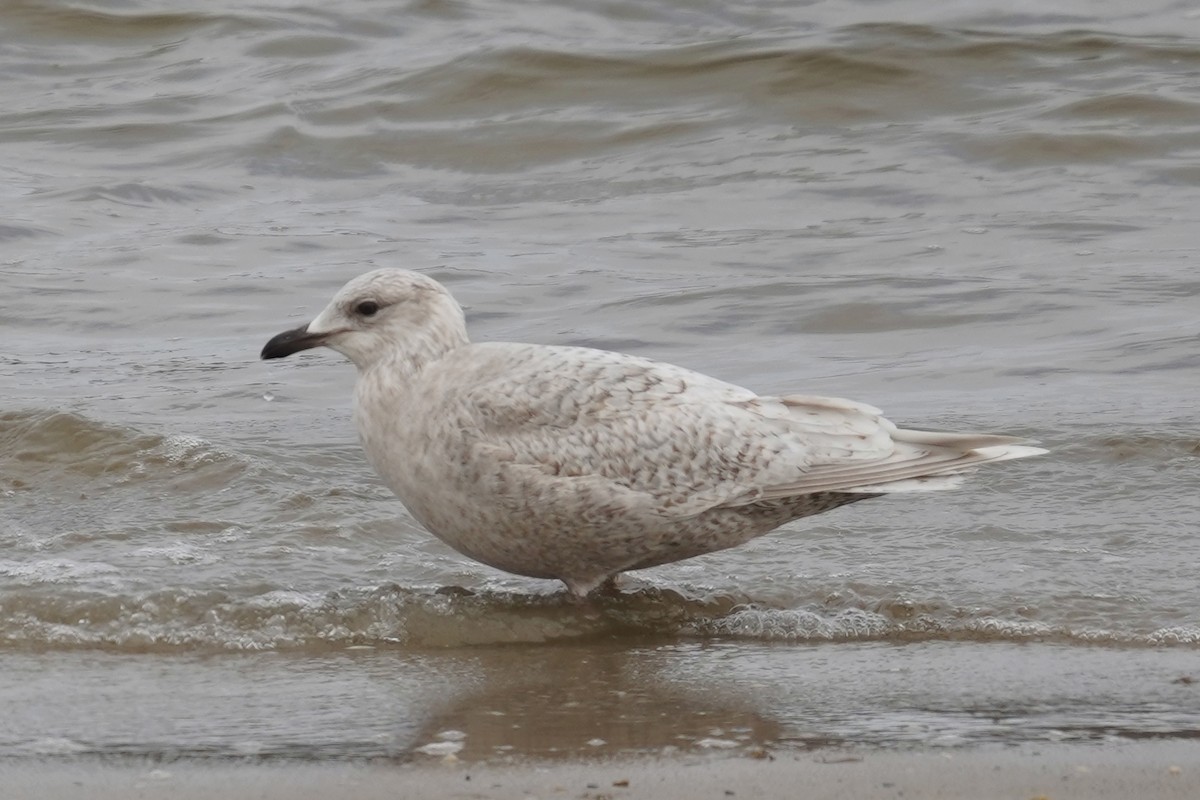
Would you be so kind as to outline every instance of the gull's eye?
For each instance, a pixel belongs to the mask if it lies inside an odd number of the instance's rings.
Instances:
[[[362,301],[355,306],[355,312],[360,315],[366,317],[370,317],[377,313],[380,307],[376,301]]]

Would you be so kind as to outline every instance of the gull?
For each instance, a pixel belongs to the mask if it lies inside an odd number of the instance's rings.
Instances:
[[[575,597],[615,588],[616,575],[737,546],[799,518],[883,494],[952,488],[976,466],[1046,453],[1026,439],[996,435],[900,429],[874,407],[845,399],[800,395],[762,395],[686,368],[631,355],[582,347],[469,341],[463,310],[443,285],[417,272],[388,267],[352,278],[311,323],[270,338],[260,356],[272,360],[322,345],[341,353],[356,365],[355,423],[369,462],[417,521],[449,546],[478,561],[514,574],[562,581]]]

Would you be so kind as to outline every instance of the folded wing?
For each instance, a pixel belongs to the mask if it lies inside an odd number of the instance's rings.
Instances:
[[[901,430],[871,406],[835,398],[803,396],[760,397],[747,390],[685,369],[625,355],[578,348],[538,348],[536,359],[524,358],[515,344],[507,370],[477,385],[466,399],[483,444],[511,464],[539,469],[549,481],[585,481],[594,488],[598,479],[644,496],[659,513],[675,517],[696,515],[713,508],[736,507],[819,492],[878,493],[952,488],[961,475],[977,466],[1046,452],[1016,437]]]

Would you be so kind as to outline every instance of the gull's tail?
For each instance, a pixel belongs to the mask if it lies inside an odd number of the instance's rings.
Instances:
[[[835,458],[810,464],[796,480],[772,487],[756,495],[755,500],[768,500],[818,492],[872,494],[950,489],[960,484],[962,477],[982,465],[1048,453],[1031,440],[1017,437],[987,434],[934,432],[899,428],[874,407],[840,398],[789,396],[778,399],[787,409],[791,423],[802,428],[811,441],[818,442],[817,449],[838,454]]]
[[[925,450],[928,454],[911,460],[908,471],[922,473],[891,478],[840,490],[851,493],[886,493],[941,490],[955,488],[980,465],[1046,454],[1048,450],[1027,439],[999,435],[946,433],[900,429],[891,434],[899,451]]]

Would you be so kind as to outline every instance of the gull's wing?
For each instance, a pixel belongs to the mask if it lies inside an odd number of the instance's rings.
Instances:
[[[760,397],[747,390],[683,368],[626,355],[582,348],[495,344],[470,346],[475,383],[452,400],[477,431],[478,444],[499,460],[542,472],[549,480],[603,482],[640,495],[662,514],[687,517],[714,508],[739,506],[819,492],[871,493],[944,487],[929,478],[960,473],[981,464],[1045,452],[1010,437],[901,430],[884,418],[877,409],[847,400],[809,396]]]

